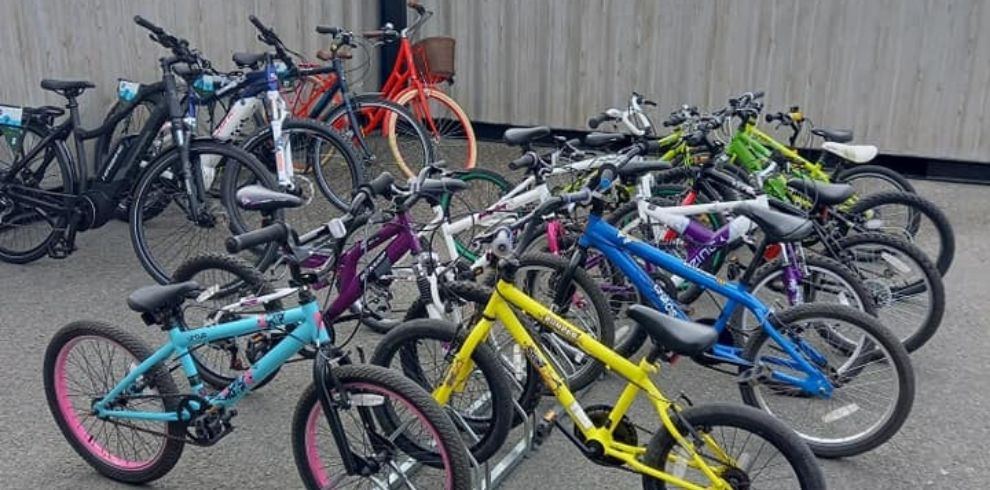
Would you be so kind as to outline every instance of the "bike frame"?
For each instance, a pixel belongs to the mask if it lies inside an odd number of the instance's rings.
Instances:
[[[697,452],[694,446],[679,430],[670,414],[678,409],[675,404],[666,398],[650,378],[651,374],[659,372],[659,368],[644,358],[637,364],[619,355],[582,330],[574,326],[517,288],[510,282],[500,279],[479,320],[472,328],[456,352],[441,382],[433,392],[433,397],[441,405],[446,405],[454,392],[461,390],[469,379],[474,367],[471,357],[476,348],[487,341],[497,319],[519,346],[586,440],[600,443],[604,450],[604,456],[619,459],[634,471],[659,479],[682,488],[695,489],[713,488],[696,485],[643,464],[639,459],[646,453],[646,447],[624,444],[615,440],[614,431],[640,393],[644,391],[660,418],[664,427],[691,456],[686,465],[699,470],[716,485],[724,484],[715,471]],[[516,315],[513,308],[520,310],[576,347],[589,355],[629,382],[609,414],[609,426],[595,427],[578,400],[542,349]],[[709,435],[703,435],[706,444],[725,460],[730,460]]]
[[[775,380],[793,385],[814,396],[830,398],[833,387],[826,377],[804,357],[810,357],[817,362],[823,357],[798,338],[797,345],[771,325],[772,311],[757,298],[748,292],[746,286],[736,283],[726,283],[713,275],[690,266],[677,257],[624,234],[593,213],[589,217],[588,224],[578,242],[579,254],[584,255],[589,247],[601,253],[631,281],[642,297],[655,307],[670,315],[689,321],[689,317],[637,262],[634,257],[660,268],[728,299],[713,327],[720,333],[725,330],[736,309],[741,306],[750,311],[760,326],[788,357],[763,357],[760,361],[804,373],[804,378],[772,370],[770,376]],[[708,355],[719,362],[750,368],[757,366],[742,357],[742,348],[717,343]]]
[[[291,309],[267,313],[202,328],[186,330],[177,322],[168,329],[169,341],[134,368],[108,393],[92,406],[98,417],[109,417],[125,419],[173,422],[190,420],[192,415],[185,411],[161,412],[134,410],[118,410],[109,408],[113,401],[132,388],[135,383],[157,365],[173,357],[178,360],[194,393],[205,395],[205,387],[200,379],[196,364],[189,354],[192,349],[205,344],[261,331],[268,331],[281,327],[293,325],[292,335],[288,335],[219,393],[205,397],[210,406],[228,408],[233,406],[259,382],[267,377],[302,349],[308,342],[320,346],[333,341],[324,324],[317,302],[311,300]],[[194,410],[200,408],[197,401],[192,401]]]

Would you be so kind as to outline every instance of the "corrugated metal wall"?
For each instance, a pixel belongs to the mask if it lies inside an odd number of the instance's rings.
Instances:
[[[634,88],[660,101],[664,112],[683,102],[717,108],[731,94],[750,89],[765,89],[772,111],[798,103],[817,124],[856,129],[858,141],[875,143],[886,153],[990,161],[990,30],[990,2],[983,0],[468,0],[424,0],[438,15],[425,28],[426,34],[450,34],[458,39],[458,76],[453,92],[472,118],[480,121],[582,128],[587,117],[607,106],[622,104]],[[129,19],[138,12],[185,36],[214,59],[227,61],[234,50],[261,49],[246,18],[250,12],[275,25],[288,44],[312,54],[322,41],[311,29],[318,22],[348,25],[358,31],[378,25],[378,0],[303,0],[291,2],[179,0],[170,2],[146,0],[0,0],[4,27],[0,32],[0,102],[32,103],[59,102],[36,87],[42,76],[82,76],[101,84],[97,97],[84,100],[90,120],[96,105],[102,113],[110,99],[116,78],[155,79],[155,59],[161,54]]]

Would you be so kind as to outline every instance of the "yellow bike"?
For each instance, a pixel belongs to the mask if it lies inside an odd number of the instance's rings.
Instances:
[[[398,370],[433,392],[434,399],[444,406],[469,440],[499,418],[512,417],[510,381],[505,369],[519,365],[518,360],[504,364],[489,342],[496,322],[504,326],[518,350],[574,423],[573,431],[565,430],[553,411],[547,413],[537,433],[544,437],[557,426],[589,460],[608,466],[620,466],[642,475],[644,488],[729,489],[757,488],[808,489],[825,488],[824,478],[810,450],[796,433],[774,418],[748,406],[717,403],[682,409],[655,385],[650,377],[659,372],[658,361],[677,355],[693,356],[708,350],[717,340],[717,332],[709,326],[679,320],[638,304],[628,310],[629,317],[647,331],[655,346],[638,364],[624,358],[514,285],[519,262],[512,250],[511,231],[503,227],[491,236],[490,262],[498,271],[498,280],[484,308],[475,315],[476,323],[466,328],[436,319],[413,320],[397,327],[381,340],[370,362]],[[587,357],[591,357],[628,382],[614,406],[582,407],[543,345],[547,331]],[[627,413],[638,395],[645,394],[660,420],[660,428],[645,445],[640,442],[640,428],[629,420]]]

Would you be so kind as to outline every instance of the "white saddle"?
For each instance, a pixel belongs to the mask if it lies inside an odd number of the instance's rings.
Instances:
[[[875,158],[878,153],[877,147],[873,145],[851,145],[833,142],[826,142],[822,144],[822,149],[854,163],[863,163],[868,162]]]

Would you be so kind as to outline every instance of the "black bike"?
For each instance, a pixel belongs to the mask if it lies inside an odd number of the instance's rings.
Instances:
[[[0,261],[25,264],[46,255],[62,259],[74,251],[77,232],[101,227],[113,217],[121,202],[132,194],[132,188],[142,188],[148,197],[142,205],[143,222],[165,227],[179,227],[191,222],[190,228],[173,234],[174,244],[169,253],[186,256],[222,247],[223,240],[231,233],[241,233],[254,227],[247,224],[248,217],[233,204],[236,189],[245,184],[259,184],[276,189],[275,179],[254,157],[233,145],[191,136],[193,119],[189,117],[190,106],[184,109],[176,78],[194,80],[204,69],[203,60],[187,41],[177,38],[139,16],[134,21],[151,32],[151,39],[172,52],[159,60],[162,75],[161,94],[145,100],[152,109],[140,133],[99,160],[97,173],[90,179],[84,141],[109,134],[129,112],[121,112],[94,130],[81,129],[77,98],[94,84],[86,81],[42,80],[41,86],[67,98],[68,119],[56,125],[56,119],[65,114],[62,109],[50,106],[10,111],[22,115],[17,119],[3,119],[7,156],[0,154],[0,230]],[[237,164],[239,178],[219,174],[211,187],[204,186],[200,161],[215,161],[218,169]],[[151,255],[146,244],[135,238],[134,245],[142,262]],[[172,145],[166,148],[154,148],[169,133]],[[75,158],[70,155],[65,142],[71,137],[75,145]],[[254,252],[258,257],[269,254]]]

